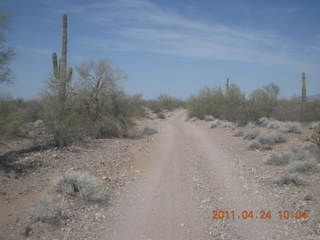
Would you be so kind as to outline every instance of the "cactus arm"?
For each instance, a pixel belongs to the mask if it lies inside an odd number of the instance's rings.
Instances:
[[[73,69],[70,67],[68,71],[67,77],[67,81],[70,82],[72,77]]]
[[[306,77],[304,71],[302,74],[302,100],[301,98],[302,102],[303,102],[305,103],[307,99],[306,92]]]
[[[59,72],[57,60],[57,54],[54,52],[52,55],[53,69],[53,73],[55,78],[58,79],[59,79]]]

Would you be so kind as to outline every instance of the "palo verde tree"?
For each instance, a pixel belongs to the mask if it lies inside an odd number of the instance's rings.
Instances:
[[[103,59],[97,62],[90,61],[82,63],[81,65],[76,67],[77,71],[79,75],[79,80],[77,86],[77,94],[87,101],[88,110],[92,120],[97,121],[101,116],[107,114],[101,112],[107,110],[105,109],[109,109],[111,115],[112,110],[111,109],[115,106],[112,102],[116,99],[119,89],[118,85],[118,81],[126,77],[121,69],[114,68],[109,61]],[[105,106],[102,109],[102,102],[103,102],[110,106]]]
[[[7,13],[1,12],[0,15],[0,84],[3,83],[11,83],[13,78],[13,75],[10,67],[9,66],[10,63],[16,54],[13,48],[5,46],[6,40],[4,33],[5,30],[9,30],[8,21],[10,17],[11,16]]]

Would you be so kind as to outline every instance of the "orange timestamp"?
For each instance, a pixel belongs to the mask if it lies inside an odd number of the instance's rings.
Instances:
[[[270,219],[274,218],[281,219],[288,219],[292,218],[297,219],[306,219],[308,218],[306,210],[302,211],[298,210],[296,211],[282,210],[277,212],[273,212],[269,210],[262,210],[258,211],[248,210],[244,210],[239,212],[233,211],[235,210],[228,211],[214,210],[216,211],[212,211],[212,219],[265,219]]]

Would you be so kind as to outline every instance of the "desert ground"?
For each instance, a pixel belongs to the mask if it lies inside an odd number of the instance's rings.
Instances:
[[[187,111],[182,109],[166,113],[166,119],[149,118],[139,121],[140,128],[148,127],[157,130],[155,134],[136,139],[111,139],[93,140],[59,149],[50,149],[20,154],[11,162],[0,168],[0,239],[68,239],[161,240],[172,239],[178,240],[195,239],[204,240],[239,239],[320,239],[320,202],[319,173],[302,174],[306,184],[301,185],[289,184],[277,184],[277,180],[286,172],[286,166],[265,165],[263,160],[272,153],[279,153],[289,145],[302,145],[306,135],[311,134],[305,127],[302,134],[286,133],[288,141],[264,150],[247,150],[248,140],[233,136],[237,128],[219,126],[211,129],[210,122],[187,118]],[[54,181],[68,171],[86,172],[96,180],[105,195],[98,201],[90,201],[75,194],[67,195],[57,190]],[[9,145],[7,149],[15,148],[17,145]],[[271,129],[263,129],[266,133]]]

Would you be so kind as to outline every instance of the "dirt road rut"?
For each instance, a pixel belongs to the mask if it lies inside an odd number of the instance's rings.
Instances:
[[[243,219],[242,212],[252,210],[260,217],[260,211],[269,210],[278,211],[270,193],[265,193],[249,182],[239,166],[239,157],[214,141],[212,134],[190,122],[185,121],[187,112],[181,110],[162,123],[159,129],[159,133],[153,142],[150,153],[150,161],[147,168],[142,172],[142,176],[129,189],[113,208],[113,216],[105,234],[106,239],[128,240],[149,239],[155,240],[215,239],[295,239],[290,237],[283,222],[277,218],[265,219],[255,218]],[[229,219],[211,219],[213,210],[234,211],[234,218],[230,214]]]

